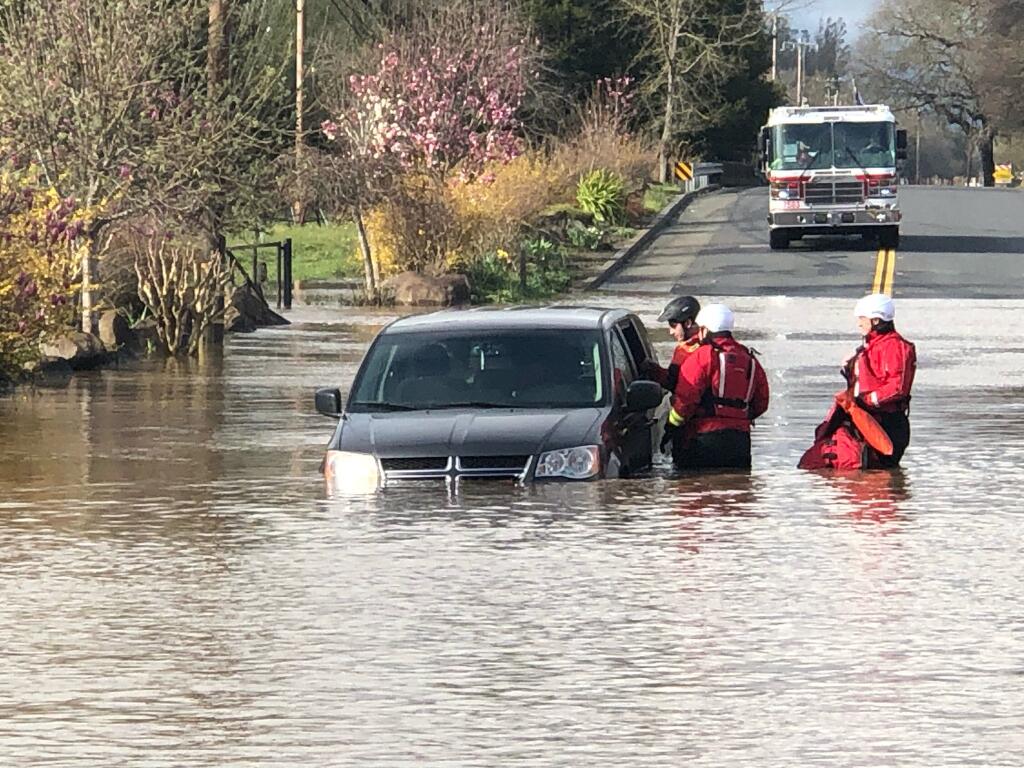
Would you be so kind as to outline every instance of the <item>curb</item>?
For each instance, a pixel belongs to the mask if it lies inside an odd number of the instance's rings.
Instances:
[[[720,189],[720,185],[714,184],[698,190],[680,195],[673,200],[655,216],[649,227],[640,233],[612,256],[604,265],[599,275],[584,286],[584,290],[596,290],[630,264],[635,257],[649,245],[651,241],[695,199],[699,196]]]

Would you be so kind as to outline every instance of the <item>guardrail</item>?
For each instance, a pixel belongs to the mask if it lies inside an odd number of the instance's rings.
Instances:
[[[721,163],[698,163],[693,166],[694,175],[692,179],[681,184],[680,186],[683,191],[688,193],[698,191],[718,182],[723,172],[723,167]]]

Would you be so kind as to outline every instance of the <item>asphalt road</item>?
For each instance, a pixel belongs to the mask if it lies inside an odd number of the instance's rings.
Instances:
[[[871,290],[879,260],[877,248],[856,238],[818,239],[796,243],[787,251],[771,251],[767,244],[767,191],[764,187],[744,190],[724,190],[697,199],[633,263],[602,287],[605,291],[660,294],[675,293],[730,296],[799,296],[854,297]],[[893,293],[899,298],[1024,299],[1021,263],[1024,258],[1024,190],[976,189],[941,187],[903,187],[899,193],[905,221],[892,275]]]

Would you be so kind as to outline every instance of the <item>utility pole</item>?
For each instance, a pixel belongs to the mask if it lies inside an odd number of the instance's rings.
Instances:
[[[804,50],[802,37],[797,42],[797,95],[796,99],[798,108],[803,106],[803,70]]]
[[[816,47],[814,43],[810,42],[808,30],[800,30],[797,40],[795,44],[797,49],[797,106],[803,106],[804,81],[806,65],[806,49]]]
[[[772,14],[772,54],[771,81],[774,83],[777,79],[778,40],[778,12]]]
[[[302,182],[301,163],[303,151],[304,133],[304,72],[305,0],[295,0],[296,16],[296,44],[295,77],[296,82],[295,101],[296,116],[295,133],[296,197],[293,203],[293,216],[296,223],[302,223],[303,213],[303,205],[298,189]]]

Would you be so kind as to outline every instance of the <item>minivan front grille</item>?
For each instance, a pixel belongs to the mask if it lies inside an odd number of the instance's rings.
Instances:
[[[864,186],[863,182],[847,177],[819,177],[805,185],[805,202],[810,205],[831,205],[860,203],[864,201]]]
[[[382,469],[386,472],[397,471],[445,471],[449,465],[449,457],[411,457],[409,458],[385,458],[381,460]]]
[[[525,478],[532,457],[528,455],[504,455],[498,456],[431,457],[405,457],[381,459],[381,467],[387,479],[397,480],[449,478]]]
[[[461,469],[513,469],[517,471],[522,471],[529,459],[529,456],[472,456],[468,457],[459,457],[458,462]]]

